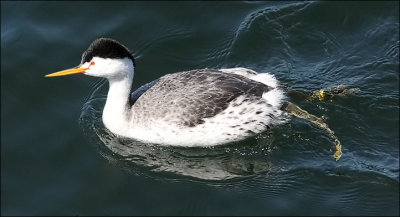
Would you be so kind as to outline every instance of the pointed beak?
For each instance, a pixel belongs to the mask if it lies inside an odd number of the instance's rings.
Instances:
[[[80,68],[80,66],[78,66],[74,68],[61,71],[46,75],[44,76],[46,77],[50,77],[63,76],[75,74],[83,73],[90,68]]]

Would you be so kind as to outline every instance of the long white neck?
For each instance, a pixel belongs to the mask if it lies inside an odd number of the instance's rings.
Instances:
[[[122,78],[114,79],[116,78],[109,78],[109,89],[106,103],[103,112],[103,117],[102,115],[103,122],[108,129],[114,133],[121,135],[125,135],[129,127],[129,123],[133,114],[131,113],[129,103],[129,99],[131,90],[131,86],[133,78],[133,68],[127,75]]]

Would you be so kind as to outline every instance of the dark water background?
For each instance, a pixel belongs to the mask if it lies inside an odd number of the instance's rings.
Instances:
[[[399,3],[395,1],[372,2],[97,2],[7,2],[1,1],[1,215],[189,215],[194,214],[247,215],[399,215]],[[138,87],[167,73],[198,68],[246,67],[261,72],[268,71],[275,75],[281,83],[291,89],[307,92],[338,85],[357,87],[360,91],[352,95],[335,98],[333,102],[307,101],[293,95],[290,100],[315,115],[328,117],[327,122],[343,144],[343,157],[336,163],[329,151],[332,143],[324,132],[305,121],[294,118],[288,123],[240,144],[206,149],[180,149],[133,143],[114,136],[102,127],[100,119],[107,91],[105,80],[79,75],[52,79],[42,77],[46,74],[77,65],[83,52],[94,39],[102,36],[115,38],[132,50],[137,64],[134,87]]]

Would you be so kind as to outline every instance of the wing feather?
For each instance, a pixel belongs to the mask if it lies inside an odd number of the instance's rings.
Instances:
[[[225,110],[231,101],[242,95],[249,98],[259,97],[261,100],[262,94],[272,89],[272,88],[262,83],[252,80],[240,75],[227,73],[221,71],[210,69],[204,69],[200,70],[194,70],[165,75],[158,80],[153,82],[141,90],[146,90],[142,94],[139,90],[140,96],[136,98],[133,108],[135,111],[135,118],[143,123],[150,119],[154,120],[161,119],[181,125],[191,127],[204,123],[203,119],[212,117]],[[131,94],[136,97],[138,94]]]

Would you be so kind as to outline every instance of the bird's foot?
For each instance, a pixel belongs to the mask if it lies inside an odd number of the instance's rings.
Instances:
[[[308,100],[312,101],[313,100],[327,101],[332,102],[334,97],[337,96],[346,96],[357,92],[361,90],[358,88],[353,88],[342,85],[338,85],[338,86],[331,87],[326,89],[322,89],[315,91],[309,96]]]

